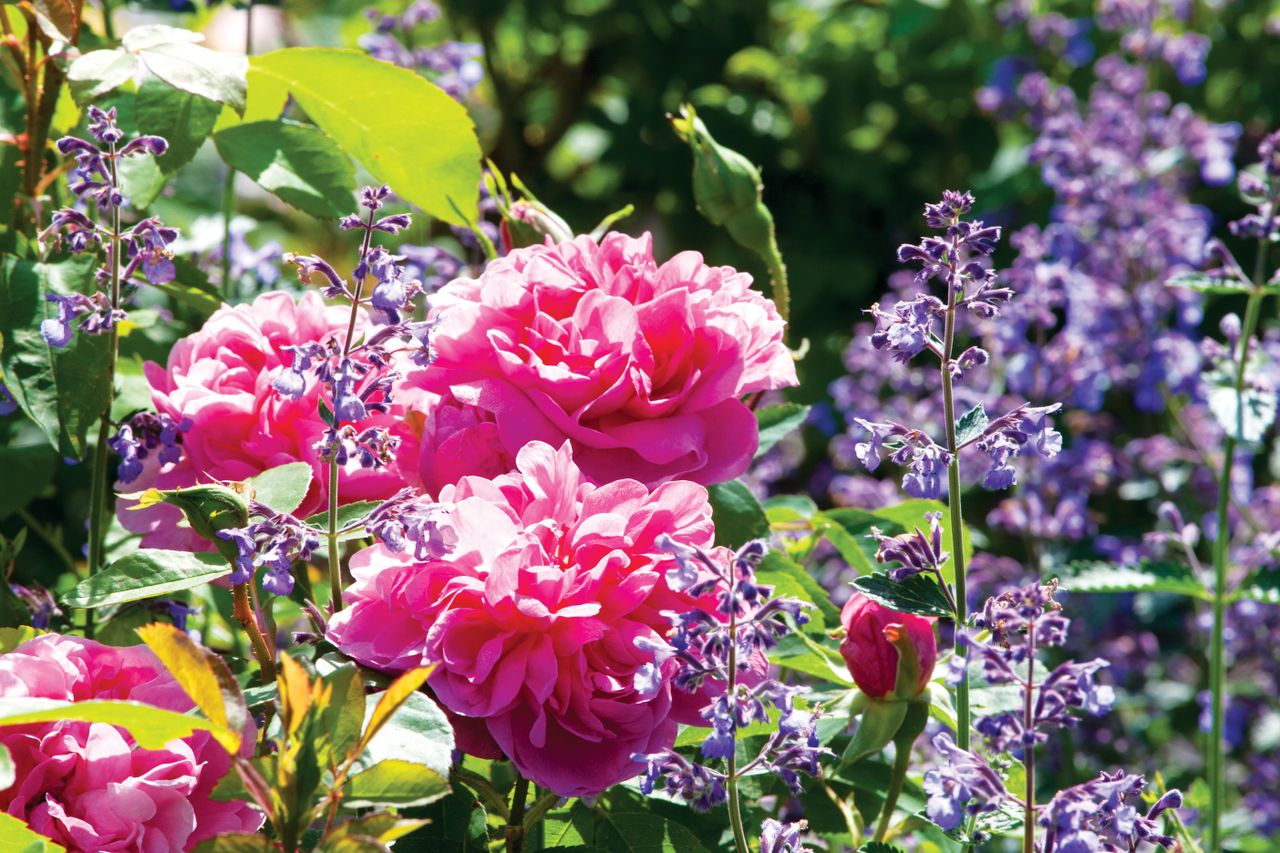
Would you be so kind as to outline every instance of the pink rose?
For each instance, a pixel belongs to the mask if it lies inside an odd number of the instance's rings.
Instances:
[[[327,463],[322,462],[315,446],[326,428],[317,408],[321,384],[310,378],[306,392],[298,399],[285,398],[271,387],[273,379],[293,362],[285,346],[322,341],[346,331],[348,308],[327,306],[316,292],[308,292],[296,302],[288,293],[274,292],[261,295],[250,304],[221,308],[210,317],[201,330],[175,343],[165,367],[149,362],[143,367],[157,411],[190,425],[182,435],[182,460],[163,465],[151,453],[138,480],[121,489],[134,492],[150,487],[173,489],[216,480],[241,480],[278,465],[306,461],[316,472],[309,493],[295,513],[302,518],[323,510],[327,497]],[[119,501],[118,515],[125,528],[145,534],[143,546],[207,551],[211,547],[189,529],[177,527],[182,515],[176,508],[161,504],[139,511],[130,510],[131,501]],[[405,484],[397,464],[378,470],[362,469],[353,458],[339,477],[342,502],[388,498]],[[375,415],[366,424],[393,425],[394,419]]]
[[[859,593],[854,593],[842,609],[841,622],[846,632],[840,651],[857,686],[871,699],[913,699],[923,691],[930,681],[937,659],[936,642],[933,626],[934,618],[894,611]]]
[[[444,486],[455,484],[466,474],[490,478],[509,472],[515,467],[514,457],[503,445],[492,415],[484,409],[462,404],[451,394],[440,395],[404,384],[396,387],[395,402],[405,410],[397,462],[410,484],[436,496]]]
[[[106,724],[65,721],[0,728],[0,740],[12,756],[16,772],[16,783],[0,792],[0,808],[73,852],[140,851],[151,853],[189,850],[200,841],[223,832],[254,832],[262,825],[262,815],[246,803],[212,801],[208,795],[230,768],[230,756],[207,732],[198,731],[159,750],[140,750],[125,730]],[[193,702],[147,647],[117,648],[70,636],[43,635],[0,656],[0,697],[32,697],[76,701],[93,699],[130,700],[180,712],[192,710]],[[241,754],[250,755],[257,732],[250,721]]]
[[[350,562],[354,582],[345,595],[348,607],[332,618],[327,636],[346,654],[369,667],[394,672],[431,662],[439,665],[428,682],[440,703],[454,716],[469,721],[457,727],[461,746],[480,755],[506,754],[526,777],[564,796],[591,796],[643,770],[630,755],[653,752],[672,745],[678,721],[693,722],[701,704],[686,694],[676,708],[669,677],[653,678],[654,644],[667,636],[672,622],[663,612],[714,607],[714,598],[696,601],[669,588],[663,575],[676,564],[654,541],[664,533],[685,544],[711,548],[713,531],[706,489],[688,481],[669,482],[652,490],[629,478],[596,488],[578,471],[568,442],[558,450],[534,441],[516,455],[517,471],[491,479],[465,477],[439,495],[457,538],[449,551],[425,562],[375,546],[357,553]],[[658,674],[672,676],[676,661],[665,660]]]
[[[513,454],[530,441],[572,442],[576,462],[589,479],[600,484],[631,476],[650,486],[678,478],[709,484],[731,479],[745,472],[758,444],[757,424],[752,413],[739,399],[742,395],[797,384],[794,363],[782,341],[783,323],[772,302],[750,288],[751,277],[727,267],[708,267],[697,252],[682,252],[660,266],[653,259],[651,240],[611,232],[598,245],[591,237],[519,249],[490,263],[479,279],[455,279],[434,296],[432,316],[441,322],[433,338],[437,361],[410,381],[491,413],[502,445]]]

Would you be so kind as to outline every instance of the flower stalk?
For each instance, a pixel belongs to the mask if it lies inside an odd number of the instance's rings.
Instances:
[[[955,611],[956,641],[954,653],[960,656],[967,656],[967,647],[958,641],[961,631],[967,620],[966,585],[966,568],[963,547],[963,521],[955,402],[951,364],[953,358],[958,294],[956,288],[949,286],[942,345],[941,371],[946,448],[951,457],[948,467],[948,489],[949,531],[954,572],[954,596],[952,601]],[[957,744],[961,749],[968,750],[970,741],[970,700],[966,667],[956,688]]]

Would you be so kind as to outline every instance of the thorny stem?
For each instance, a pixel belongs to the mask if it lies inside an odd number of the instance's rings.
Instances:
[[[529,779],[518,775],[512,795],[512,801],[506,829],[506,847],[507,853],[521,853],[524,846],[524,815],[529,786]]]
[[[108,500],[108,462],[110,451],[108,444],[111,427],[111,412],[114,395],[115,372],[118,347],[118,327],[114,319],[121,302],[120,261],[121,241],[121,223],[119,206],[112,208],[109,256],[112,323],[109,335],[107,381],[107,398],[101,412],[92,474],[89,515],[88,574],[92,576],[104,569],[106,512]],[[113,141],[110,145],[109,168],[112,186],[118,185],[116,145]],[[91,639],[94,633],[94,609],[85,609],[84,636]]]
[[[330,606],[335,613],[343,609],[342,582],[338,538],[339,471],[336,453],[329,461],[329,484],[327,530],[326,535],[328,547],[331,601]],[[364,262],[370,249],[374,218],[376,211],[370,210],[365,227],[365,233],[356,270],[363,272],[354,283],[354,288],[351,298],[351,308],[346,335],[341,356],[345,359],[349,355],[353,344],[364,282]],[[334,429],[338,428],[335,411]]]
[[[1239,345],[1239,361],[1236,367],[1234,389],[1236,404],[1236,425],[1224,438],[1218,494],[1216,534],[1213,549],[1214,584],[1213,597],[1213,619],[1210,656],[1210,686],[1212,698],[1210,742],[1208,746],[1208,772],[1211,795],[1209,814],[1209,850],[1215,853],[1221,849],[1221,824],[1225,803],[1224,711],[1227,688],[1225,674],[1225,625],[1227,598],[1228,553],[1230,541],[1230,498],[1233,461],[1238,438],[1242,434],[1244,414],[1243,394],[1251,342],[1258,324],[1263,296],[1262,282],[1266,267],[1267,243],[1260,240]]]
[[[259,664],[261,680],[265,684],[272,684],[276,678],[276,666],[271,648],[262,632],[257,615],[250,603],[248,585],[254,581],[235,585],[233,592],[234,616],[242,625],[249,637],[254,655]]]
[[[790,301],[788,277],[786,267],[777,245],[775,228],[771,221],[769,231],[769,243],[762,253],[770,274],[772,286],[772,296],[780,316],[784,323],[783,330],[783,339],[785,343],[790,326],[789,318],[790,314]]]
[[[728,810],[737,853],[750,853],[742,818],[737,780],[736,739],[729,752],[727,763],[726,785]],[[728,598],[729,604],[729,616],[728,635],[729,641],[726,695],[731,706],[736,702],[736,669],[737,647],[736,624],[736,593],[737,573],[735,568],[730,566]]]
[[[949,529],[952,557],[955,568],[955,589],[954,598],[957,639],[967,620],[966,587],[966,571],[963,547],[963,524],[954,394],[950,365],[953,355],[958,291],[948,282],[948,299],[944,330],[941,369],[944,408],[943,417],[948,451],[951,455],[948,470],[948,487]],[[966,672],[957,686],[957,744],[962,751],[969,749],[970,729],[969,687]],[[967,656],[967,648],[957,641],[954,653],[962,657]]]

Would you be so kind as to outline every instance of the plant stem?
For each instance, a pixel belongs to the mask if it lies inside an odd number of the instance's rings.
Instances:
[[[788,277],[786,267],[777,244],[775,228],[770,220],[769,242],[766,248],[761,252],[769,270],[772,286],[772,296],[780,317],[784,322],[783,339],[785,343],[790,326],[789,318],[790,314],[790,301]]]
[[[331,599],[330,607],[334,613],[342,610],[342,583],[338,539],[337,511],[339,502],[339,473],[336,453],[329,461],[328,525],[326,534],[328,545]],[[351,298],[351,309],[341,357],[345,360],[350,354],[354,340],[364,281],[363,273],[353,284],[354,289]],[[366,224],[357,270],[364,270],[373,231],[372,227],[376,211],[370,210]],[[338,428],[336,405],[335,399],[334,428]]]
[[[104,35],[107,41],[115,42],[116,38],[112,17],[111,0],[101,0],[101,4],[104,27]]]
[[[257,616],[250,604],[249,598],[248,583],[253,583],[252,579],[246,583],[235,585],[233,591],[234,615],[248,634],[255,657],[259,663],[261,680],[265,685],[274,682],[276,678],[276,666],[272,650],[261,630]]]
[[[521,853],[524,845],[524,815],[530,780],[518,775],[512,795],[512,801],[506,829],[506,847],[507,853]]]
[[[967,619],[966,586],[966,569],[963,548],[963,522],[959,462],[953,382],[949,367],[953,357],[958,292],[948,284],[948,298],[941,358],[941,379],[943,391],[944,410],[943,414],[947,449],[951,456],[948,472],[948,489],[949,531],[951,543],[951,557],[955,570],[955,624],[957,635],[954,653],[962,657],[967,655],[967,647],[957,641]],[[969,687],[966,670],[956,688],[957,710],[957,745],[964,750],[969,749],[970,733]]]
[[[1024,755],[1025,781],[1025,800],[1023,853],[1035,853],[1035,765],[1034,742],[1026,747]],[[1028,639],[1027,680],[1024,686],[1024,732],[1030,733],[1034,725],[1034,676],[1035,654],[1035,627],[1034,621],[1028,631]]]
[[[101,413],[92,474],[89,514],[88,573],[91,577],[105,567],[105,533],[108,504],[108,462],[110,451],[108,444],[111,427],[111,412],[114,395],[115,372],[118,349],[118,327],[114,320],[115,311],[119,309],[121,300],[120,261],[121,241],[121,225],[119,206],[112,208],[109,254],[111,307],[113,318],[109,335],[107,382],[107,396]],[[110,144],[109,169],[112,186],[118,186],[116,146],[114,142]],[[85,609],[84,633],[87,639],[94,635],[94,610]]]
[[[735,738],[727,760],[727,772],[726,785],[728,810],[737,853],[750,853],[742,818],[737,779],[736,746],[736,729]],[[726,693],[729,700],[731,710],[736,700],[736,666],[737,648],[736,625],[736,606],[731,603],[736,601],[736,573],[731,566],[729,577],[729,637],[728,667]]]
[[[911,755],[910,746],[906,748],[898,748],[895,757],[895,761],[881,814],[873,837],[874,841],[883,842],[888,831],[898,798],[901,792],[909,766]]]
[[[1266,267],[1267,244],[1260,240],[1256,258],[1252,289],[1249,294],[1239,345],[1240,353],[1235,375],[1236,423],[1234,430],[1229,430],[1224,440],[1219,483],[1216,534],[1213,549],[1214,588],[1213,593],[1213,618],[1210,655],[1210,688],[1212,697],[1210,742],[1208,746],[1208,772],[1211,795],[1209,813],[1209,850],[1215,853],[1221,849],[1221,822],[1225,804],[1225,756],[1223,744],[1225,703],[1227,688],[1225,674],[1225,628],[1230,527],[1229,516],[1232,468],[1238,437],[1242,435],[1244,414],[1243,393],[1250,348],[1258,323],[1263,295],[1262,282]]]
[[[235,210],[235,182],[236,170],[229,165],[224,185],[222,202],[223,222],[224,228],[223,235],[221,265],[223,296],[224,300],[229,303],[234,297],[234,284],[231,272],[231,251],[232,233],[231,228]]]

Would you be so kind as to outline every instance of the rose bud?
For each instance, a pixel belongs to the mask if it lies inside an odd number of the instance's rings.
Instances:
[[[846,634],[839,649],[855,682],[868,698],[880,700],[909,700],[921,695],[930,680],[937,658],[936,642],[933,629],[934,618],[894,611],[859,593],[854,593],[842,610],[841,621]]]

